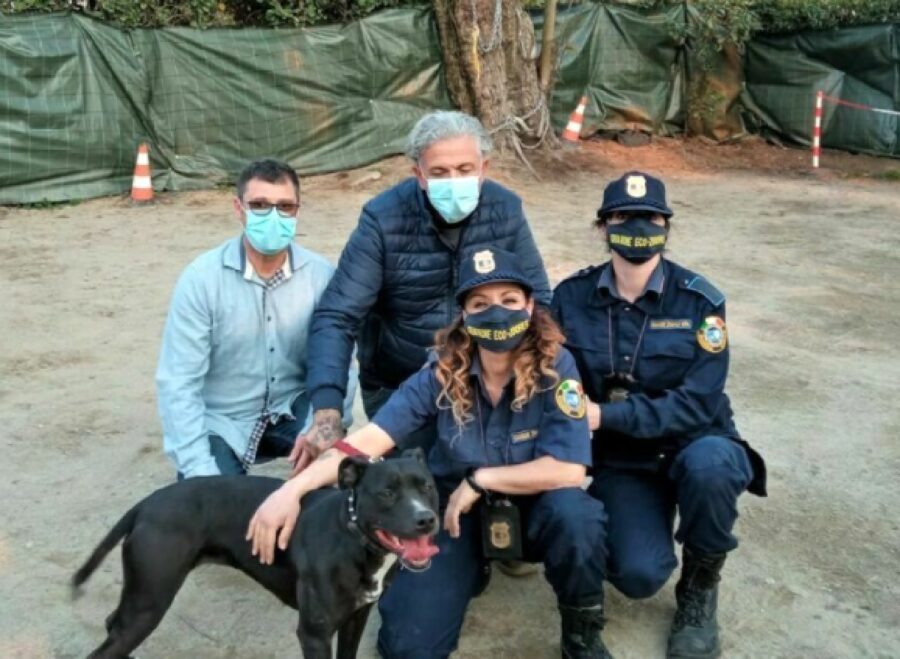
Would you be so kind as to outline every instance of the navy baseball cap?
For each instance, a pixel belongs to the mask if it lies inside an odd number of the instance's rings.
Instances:
[[[456,299],[461,306],[467,293],[473,289],[486,283],[501,282],[511,282],[522,286],[529,295],[533,289],[531,282],[518,266],[519,258],[515,255],[502,249],[486,246],[465,251],[460,261],[459,285],[456,291]]]
[[[639,210],[659,213],[667,218],[673,216],[673,211],[667,206],[665,186],[661,180],[639,171],[632,171],[626,173],[620,178],[609,183],[604,190],[602,205],[597,212],[598,219],[614,211],[635,211]]]

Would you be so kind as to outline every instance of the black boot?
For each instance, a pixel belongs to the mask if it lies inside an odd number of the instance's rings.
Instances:
[[[683,562],[681,576],[676,586],[677,609],[668,641],[667,659],[713,659],[719,656],[720,652],[717,617],[718,584],[721,570],[726,558],[726,554],[701,554],[684,546],[683,551]]]
[[[605,619],[603,615],[603,603],[588,607],[572,607],[560,605],[562,638],[561,637],[562,659],[612,659],[612,655],[608,651],[603,642],[600,634],[605,624]]]

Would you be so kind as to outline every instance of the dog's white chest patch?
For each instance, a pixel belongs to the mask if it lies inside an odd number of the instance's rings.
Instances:
[[[372,588],[364,591],[359,600],[359,606],[370,604],[377,601],[383,592],[385,579],[389,571],[394,565],[398,558],[395,554],[391,553],[385,557],[381,566],[371,577],[372,584]]]

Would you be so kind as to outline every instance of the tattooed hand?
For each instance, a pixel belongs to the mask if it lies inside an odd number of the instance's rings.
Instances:
[[[346,433],[342,423],[342,416],[340,410],[334,409],[322,409],[314,412],[313,426],[307,434],[298,436],[295,445],[288,458],[293,468],[291,477],[302,471],[323,452],[332,446],[336,441],[345,437]]]

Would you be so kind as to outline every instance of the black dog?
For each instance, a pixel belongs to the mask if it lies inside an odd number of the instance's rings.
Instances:
[[[297,632],[305,659],[331,659],[332,636],[338,631],[338,658],[354,658],[372,603],[378,599],[398,559],[407,569],[424,570],[438,551],[431,538],[437,531],[438,496],[421,450],[412,450],[393,460],[370,463],[360,458],[345,458],[339,469],[339,489],[327,488],[312,492],[303,498],[300,517],[286,551],[277,551],[273,565],[262,565],[251,553],[251,544],[245,540],[246,527],[259,504],[283,482],[272,478],[240,476],[199,477],[170,485],[146,497],[122,517],[72,579],[74,589],[83,584],[122,537],[124,584],[119,605],[106,621],[108,636],[90,657],[126,657],[157,627],[188,573],[201,562],[218,562],[240,569],[301,614]]]

